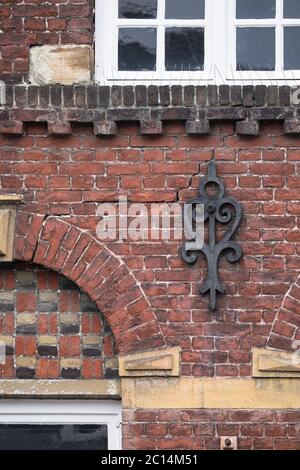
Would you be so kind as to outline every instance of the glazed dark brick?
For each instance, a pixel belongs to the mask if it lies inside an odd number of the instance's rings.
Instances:
[[[14,305],[13,303],[5,302],[0,302],[0,312],[9,312],[14,310]]]
[[[24,367],[20,367],[16,369],[16,378],[19,379],[33,379],[35,375],[35,370],[33,369],[28,368]]]
[[[28,335],[36,334],[37,333],[37,329],[35,325],[18,325],[16,329],[16,333],[19,335],[19,334]]]
[[[101,355],[101,351],[100,348],[94,348],[90,347],[88,348],[83,348],[83,356],[92,356],[96,357]]]
[[[61,377],[64,379],[79,379],[81,375],[81,371],[78,369],[66,368],[61,370]]]
[[[42,312],[56,312],[58,308],[58,307],[57,303],[53,302],[38,302],[38,310]]]
[[[74,334],[78,334],[80,331],[80,326],[78,325],[61,325],[60,327],[60,331],[63,335]]]
[[[38,354],[41,356],[57,356],[58,354],[58,348],[55,346],[50,346],[42,345],[38,347]]]
[[[80,307],[82,312],[93,312],[97,311],[97,307],[94,302],[92,302],[90,298],[86,295],[85,294],[81,294],[80,301]]]

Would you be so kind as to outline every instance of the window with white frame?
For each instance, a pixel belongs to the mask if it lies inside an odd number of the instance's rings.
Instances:
[[[300,81],[300,0],[100,0],[96,0],[96,82],[101,83],[170,83],[226,83],[271,82],[285,80]]]
[[[231,56],[229,60],[232,78],[259,80],[296,80],[300,78],[300,0],[235,0],[232,15],[234,15],[233,26],[229,43],[229,52]]]
[[[121,403],[116,401],[80,400],[6,400],[0,400],[0,451],[7,450],[121,450]]]

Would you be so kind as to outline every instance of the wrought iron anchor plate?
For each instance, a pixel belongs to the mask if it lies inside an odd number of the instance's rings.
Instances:
[[[225,196],[225,186],[223,180],[216,175],[216,164],[214,159],[208,164],[208,172],[207,176],[201,179],[199,189],[199,196],[189,202],[193,206],[191,226],[196,219],[195,208],[197,204],[202,204],[204,208],[203,221],[208,224],[208,243],[204,242],[201,248],[191,248],[191,242],[186,242],[182,248],[182,258],[189,264],[193,264],[197,261],[200,251],[205,255],[207,262],[207,278],[200,287],[200,293],[204,295],[209,293],[209,306],[212,311],[215,311],[217,306],[217,293],[224,294],[226,289],[224,285],[220,282],[218,271],[218,265],[219,259],[222,253],[227,252],[227,260],[231,263],[237,262],[241,257],[242,254],[240,245],[232,239],[240,223],[243,211],[242,205],[233,198]],[[231,226],[227,230],[221,240],[217,242],[217,230],[216,225],[218,222],[225,225],[231,222]],[[207,189],[209,185],[214,185],[216,189],[216,193],[212,195],[207,194]]]

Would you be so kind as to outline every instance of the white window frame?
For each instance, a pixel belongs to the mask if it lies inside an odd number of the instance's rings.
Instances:
[[[95,38],[96,54],[95,75],[96,83],[101,85],[152,84],[159,85],[179,83],[183,85],[190,84],[265,84],[300,83],[300,71],[283,71],[283,26],[300,26],[300,19],[283,19],[283,0],[276,0],[276,19],[237,20],[235,15],[236,7],[236,0],[205,0],[205,20],[170,20],[162,19],[166,0],[159,0],[158,19],[137,20],[133,19],[118,19],[118,0],[96,0],[95,7]],[[169,72],[162,70],[165,44],[164,37],[164,26],[196,26],[205,28],[205,58],[203,71],[175,71]],[[272,72],[248,71],[236,71],[236,26],[275,26],[276,30],[276,70]],[[118,26],[158,27],[157,48],[157,70],[149,72],[125,72],[117,70],[118,54]]]
[[[212,53],[208,49],[209,44],[213,44],[214,28],[214,24],[213,19],[216,6],[221,0],[208,0],[205,10],[205,20],[197,20],[164,19],[165,4],[165,0],[158,0],[158,15],[157,19],[118,19],[118,0],[96,0],[96,17],[95,34],[96,56],[96,82],[100,84],[126,84],[134,82],[136,84],[145,82],[159,84],[168,84],[170,81],[175,82],[206,82],[210,80],[211,68],[214,61],[210,59]],[[205,27],[205,32],[204,71],[164,71],[163,68],[165,43],[164,38],[164,28],[169,26],[196,27]],[[118,27],[158,27],[157,42],[157,70],[148,72],[130,71],[126,72],[118,71]],[[103,39],[108,38],[109,43]],[[218,52],[217,48],[214,49]]]
[[[0,401],[0,424],[58,424],[92,424],[107,425],[108,435],[108,450],[121,450],[121,412],[122,414],[121,402],[109,400],[102,401],[92,400],[30,400],[10,400],[6,399]]]
[[[229,67],[227,75],[227,80],[245,82],[256,82],[271,83],[275,81],[281,82],[284,81],[292,81],[297,83],[300,78],[300,70],[284,70],[284,26],[300,26],[300,19],[287,19],[283,18],[283,4],[284,0],[276,0],[276,14],[275,18],[269,19],[236,19],[236,0],[229,0],[229,6],[227,16],[227,22],[230,27],[228,37],[229,41],[227,54]],[[236,28],[239,27],[275,27],[275,71],[236,71]]]

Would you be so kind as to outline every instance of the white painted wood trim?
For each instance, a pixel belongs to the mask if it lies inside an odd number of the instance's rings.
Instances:
[[[193,84],[217,84],[279,84],[300,85],[300,71],[283,71],[283,29],[284,25],[300,26],[300,19],[283,19],[283,0],[276,0],[276,15],[275,19],[259,20],[239,20],[235,18],[236,0],[210,0],[206,2],[206,18],[202,20],[167,20],[163,18],[165,0],[158,0],[158,18],[153,20],[117,19],[117,6],[118,0],[95,0],[95,17],[96,21],[95,44],[96,57],[95,78],[97,84],[104,85],[153,84],[157,85],[178,84],[184,85]],[[205,28],[205,62],[203,71],[181,72],[167,72],[163,70],[164,54],[164,36],[163,31],[165,25],[180,26],[201,26]],[[119,72],[117,68],[118,26],[158,26],[157,55],[157,70],[149,72]],[[258,71],[236,71],[236,26],[261,26],[276,27],[276,70],[271,72]]]
[[[122,409],[121,402],[109,400],[105,401],[89,400],[9,400],[5,399],[0,401],[0,424],[18,424],[22,423],[33,424],[92,424],[102,424],[107,425],[108,431],[108,446],[109,450],[121,450],[121,417]]]

